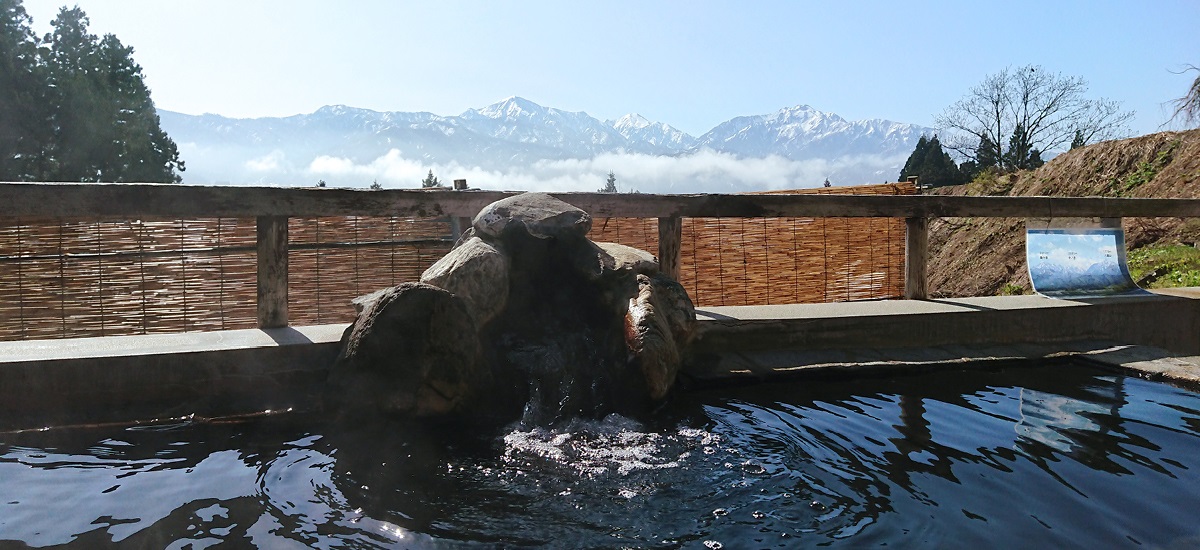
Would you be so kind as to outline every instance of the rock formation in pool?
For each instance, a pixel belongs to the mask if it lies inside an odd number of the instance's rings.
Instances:
[[[454,249],[424,272],[419,283],[406,283],[355,299],[360,314],[342,338],[342,351],[330,372],[330,387],[341,406],[418,417],[457,414],[506,422],[520,418],[539,425],[574,416],[599,417],[609,413],[637,414],[665,397],[672,386],[697,322],[693,306],[681,284],[659,273],[657,260],[650,253],[623,245],[587,240],[592,218],[587,213],[546,194],[526,193],[492,203],[480,212]]]

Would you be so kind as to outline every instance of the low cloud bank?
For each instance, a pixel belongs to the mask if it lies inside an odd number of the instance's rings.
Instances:
[[[181,147],[182,153],[190,153],[184,178],[187,183],[314,185],[320,179],[332,187],[367,187],[376,182],[386,188],[416,188],[431,170],[445,186],[457,179],[466,179],[470,187],[496,190],[567,191],[594,191],[602,187],[610,171],[615,174],[619,192],[636,191],[650,193],[712,193],[819,187],[828,178],[834,185],[853,185],[894,180],[904,157],[868,155],[833,159],[792,160],[777,156],[761,158],[739,158],[731,154],[705,150],[682,156],[660,156],[626,153],[605,153],[589,159],[541,160],[526,166],[498,169],[449,163],[435,163],[407,158],[396,148],[369,162],[356,162],[348,158],[322,155],[308,160],[288,158],[282,151],[275,150],[241,162],[220,161],[220,152]],[[231,171],[221,168],[236,165]]]

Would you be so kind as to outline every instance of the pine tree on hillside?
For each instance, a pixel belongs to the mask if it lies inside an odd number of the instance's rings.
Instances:
[[[1080,129],[1076,129],[1074,136],[1070,145],[1070,149],[1073,150],[1082,147],[1086,145],[1086,140],[1083,133]]]
[[[897,181],[905,181],[909,176],[918,175],[919,166],[923,161],[929,146],[929,142],[923,134],[919,139],[913,151],[908,158],[900,173]]]
[[[953,160],[943,149],[938,138],[935,134],[933,137],[927,140],[923,136],[919,141],[917,147],[907,161],[899,179],[903,181],[910,176],[918,176],[922,185],[934,187],[964,183],[966,179]]]
[[[87,32],[88,18],[81,9],[62,9],[52,23],[53,31],[40,42],[27,30],[29,21],[18,0],[0,0],[0,27],[3,33],[4,70],[13,68],[12,79],[0,80],[0,97],[33,98],[33,108],[26,108],[14,126],[4,126],[17,137],[0,136],[0,179],[55,181],[181,182],[178,172],[185,170],[175,143],[163,132],[140,67],[132,59],[132,50],[110,34],[101,39]],[[9,146],[13,143],[21,144],[16,150]],[[14,58],[9,51],[20,52]]]
[[[1003,162],[1003,166],[1006,170],[1011,171],[1027,168],[1031,146],[1028,135],[1023,124],[1018,123],[1009,139],[1009,144],[1002,158]]]
[[[1040,151],[1036,148],[1031,150],[1026,162],[1026,169],[1035,169],[1040,167],[1044,165],[1044,162],[1040,155]]]
[[[998,145],[985,135],[980,141],[976,148],[976,164],[978,169],[982,170],[999,166],[1001,157],[1001,152]]]

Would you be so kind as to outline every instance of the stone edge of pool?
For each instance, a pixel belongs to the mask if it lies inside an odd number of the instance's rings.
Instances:
[[[1200,288],[1161,290],[1147,296],[1080,300],[1055,300],[1037,296],[987,297],[914,301],[888,300],[798,305],[699,307],[700,328],[692,357],[683,371],[684,385],[705,386],[803,376],[847,376],[897,368],[933,368],[1045,358],[1078,357],[1094,363],[1128,370],[1145,377],[1200,385]],[[33,429],[50,426],[158,420],[190,416],[213,417],[315,407],[328,364],[334,359],[345,324],[274,329],[0,342],[0,430]]]

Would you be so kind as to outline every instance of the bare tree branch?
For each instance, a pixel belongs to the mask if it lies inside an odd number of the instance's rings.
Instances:
[[[1083,78],[1047,72],[1040,66],[1028,65],[1014,69],[1010,67],[989,76],[936,118],[936,124],[947,132],[943,144],[947,148],[970,160],[978,160],[977,149],[981,143],[996,144],[997,152],[1023,159],[1033,151],[1043,152],[1068,148],[1078,130],[1088,143],[1128,135],[1127,123],[1133,116],[1133,111],[1122,111],[1118,102],[1105,99],[1086,99],[1088,84]],[[1021,150],[1011,152],[1007,150],[1014,146]],[[1200,114],[1200,107],[1192,108]]]
[[[1191,85],[1187,92],[1181,97],[1173,101],[1175,108],[1172,119],[1182,119],[1187,125],[1200,124],[1200,75],[1198,75]],[[1190,65],[1181,72],[1196,71],[1200,74],[1200,67]]]

